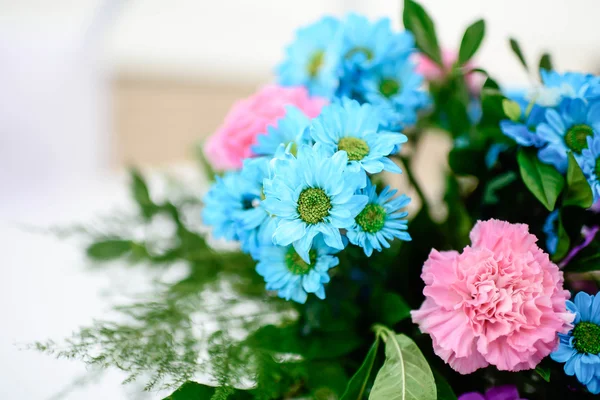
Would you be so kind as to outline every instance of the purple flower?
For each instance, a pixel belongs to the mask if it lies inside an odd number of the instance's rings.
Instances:
[[[483,395],[477,392],[471,392],[463,394],[457,400],[525,400],[520,397],[518,391],[516,387],[512,385],[504,385],[506,386],[501,386],[490,389]]]

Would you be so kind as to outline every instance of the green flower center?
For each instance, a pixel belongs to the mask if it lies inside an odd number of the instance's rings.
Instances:
[[[306,263],[298,254],[293,247],[290,247],[285,255],[285,262],[287,267],[289,271],[296,275],[304,275],[308,273],[313,267],[316,261],[317,257],[316,249],[310,250],[309,253],[310,263]]]
[[[600,326],[589,322],[580,322],[575,327],[573,331],[574,343],[575,348],[581,353],[587,353],[596,355],[600,353]]]
[[[338,150],[343,150],[347,152],[349,161],[359,161],[369,154],[370,149],[367,143],[362,139],[357,138],[353,137],[344,137],[339,140],[338,145]]]
[[[389,98],[396,94],[400,91],[400,86],[399,82],[393,79],[385,78],[380,81],[379,90],[382,95],[388,98]]]
[[[380,204],[370,203],[362,210],[355,219],[356,223],[367,233],[375,233],[380,231],[384,227],[387,214],[385,210]]]
[[[579,124],[573,126],[569,129],[567,131],[564,138],[566,144],[574,153],[580,154],[582,150],[588,148],[587,141],[587,137],[593,135],[593,130],[590,126],[583,124]]]
[[[297,156],[298,145],[294,142],[290,141],[290,142],[285,143],[285,147],[287,148],[287,146],[291,144],[290,149],[289,151],[292,155]]]
[[[366,47],[364,47],[359,46],[351,49],[346,53],[345,58],[349,59],[353,57],[358,54],[363,54],[366,59],[368,60],[372,60],[374,55],[372,50]]]
[[[323,189],[317,188],[307,188],[302,191],[299,196],[297,210],[300,215],[300,218],[305,222],[309,224],[315,224],[323,221],[325,217],[329,215],[329,211],[331,208],[331,203],[329,198]]]
[[[311,78],[313,78],[317,76],[324,62],[325,52],[321,50],[317,50],[310,58],[307,67],[308,73]]]

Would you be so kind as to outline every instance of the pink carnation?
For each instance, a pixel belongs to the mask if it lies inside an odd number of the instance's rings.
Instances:
[[[427,81],[439,82],[445,80],[449,73],[451,72],[453,64],[458,60],[458,53],[452,50],[444,49],[442,52],[443,69],[424,54],[418,53],[416,57],[417,66],[416,67],[416,72],[424,76]],[[482,84],[481,79],[477,77],[474,73],[467,73],[465,79],[470,91],[474,94],[478,94],[480,92]],[[473,65],[470,63],[466,63],[465,68],[469,70],[473,70]]]
[[[324,98],[310,97],[305,87],[284,87],[272,85],[265,87],[250,97],[236,102],[227,115],[222,126],[208,139],[204,149],[206,156],[214,168],[219,170],[238,169],[242,167],[242,163],[245,158],[252,156],[251,146],[255,144],[257,135],[266,133],[268,126],[275,125],[277,120],[286,114],[285,106],[294,105],[302,111],[309,117],[313,118],[319,115],[322,107],[328,102]]]
[[[557,344],[557,332],[567,333],[573,316],[566,311],[566,301],[570,296],[569,292],[563,289],[563,273],[536,244],[537,238],[528,232],[528,226],[524,224],[511,224],[497,219],[476,223],[470,235],[472,245],[465,248],[462,253],[451,251],[439,252],[433,249],[423,268],[421,276],[426,285],[423,292],[426,298],[420,309],[412,312],[412,320],[420,326],[421,331],[431,336],[435,353],[459,373],[467,374],[491,364],[501,370],[516,371],[534,368],[546,356],[552,352]]]

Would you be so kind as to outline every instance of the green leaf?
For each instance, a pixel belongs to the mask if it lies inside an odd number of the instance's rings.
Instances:
[[[312,362],[307,366],[308,378],[307,384],[313,394],[316,400],[322,399],[324,400],[333,398],[338,399],[345,390],[348,382],[348,377],[343,367],[336,359],[331,361],[320,361]]]
[[[134,246],[133,242],[129,240],[113,239],[106,239],[108,240],[99,241],[92,244],[86,249],[87,256],[96,261],[107,261],[116,259],[124,255],[132,250]]]
[[[309,335],[302,335],[298,324],[286,325],[288,326],[279,327],[272,325],[268,325],[263,327],[258,330],[247,339],[247,344],[255,348],[277,353],[289,353],[302,355],[305,359],[310,360],[337,358],[354,350],[361,345],[361,338],[355,333],[346,331],[332,332],[316,332]]]
[[[395,334],[386,328],[381,334],[386,343],[385,351],[386,357],[384,364],[378,373],[370,393],[369,400],[436,400],[437,396],[435,380],[432,372],[425,358],[415,343],[410,338],[403,334]]]
[[[459,52],[458,63],[461,65],[463,65],[469,61],[478,50],[483,40],[485,33],[485,22],[482,20],[478,20],[466,29],[462,39]]]
[[[565,269],[569,272],[589,272],[596,271],[600,270],[600,251],[599,253],[570,262]]]
[[[513,121],[519,121],[521,116],[521,109],[518,103],[509,99],[503,99],[502,105],[504,113]]]
[[[509,185],[517,179],[516,173],[512,171],[508,171],[489,180],[485,187],[484,192],[483,198],[484,204],[497,204],[499,200],[496,194],[497,191],[502,189]]]
[[[155,214],[157,210],[157,206],[153,203],[150,197],[148,187],[145,181],[139,171],[135,168],[131,168],[130,172],[131,180],[131,189],[133,197],[139,207],[141,212],[145,219],[149,219]]]
[[[547,71],[549,71],[553,70],[553,67],[551,57],[548,53],[544,53],[540,59],[539,66],[539,70],[543,69]]]
[[[550,368],[545,368],[539,365],[535,368],[535,372],[545,381],[549,383],[550,381],[551,372]]]
[[[376,338],[359,369],[349,381],[345,391],[340,400],[361,400],[363,399],[376,357],[379,344],[379,338]]]
[[[382,322],[387,325],[393,325],[409,317],[410,315],[411,308],[401,296],[395,293],[388,292],[382,295],[379,311],[381,314]]]
[[[557,231],[558,241],[555,253],[551,256],[553,261],[559,261],[563,259],[567,254],[570,248],[570,238],[568,234],[565,229],[563,222],[563,213],[562,210],[559,214],[558,219]]]
[[[588,208],[592,206],[593,200],[593,194],[590,186],[572,152],[568,152],[568,165],[566,177],[567,186],[563,200],[563,206],[577,206],[583,208]]]
[[[437,39],[434,23],[422,6],[413,0],[405,0],[404,5],[403,18],[403,22],[406,29],[413,33],[417,47],[429,58],[443,68],[443,63],[440,48]]]
[[[510,46],[513,51],[520,61],[524,68],[528,71],[528,67],[526,61],[522,52],[520,46],[517,41],[513,38],[510,38]]]
[[[461,175],[471,175],[478,176],[481,174],[486,172],[484,156],[484,152],[477,149],[455,147],[449,152],[448,161],[449,165],[454,173]]]
[[[434,369],[433,372],[436,384],[437,394],[437,400],[457,400],[457,397],[452,388],[444,376]]]
[[[553,166],[542,163],[537,157],[536,152],[523,149],[520,149],[517,156],[517,159],[520,169],[521,176],[525,184],[538,200],[550,211],[554,210],[556,201],[564,186],[564,180],[562,176]]]
[[[168,396],[162,400],[201,400],[199,399],[207,400],[211,398],[215,392],[216,388],[200,384],[192,381],[188,381],[179,388],[169,396]]]

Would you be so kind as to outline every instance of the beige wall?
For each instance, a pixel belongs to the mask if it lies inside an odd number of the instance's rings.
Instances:
[[[115,78],[112,84],[113,124],[113,166],[134,165],[162,165],[191,158],[193,154],[194,144],[210,135],[220,124],[229,109],[235,101],[251,94],[259,84],[229,84],[212,82],[208,79],[180,79],[164,77],[145,77],[124,75]]]

